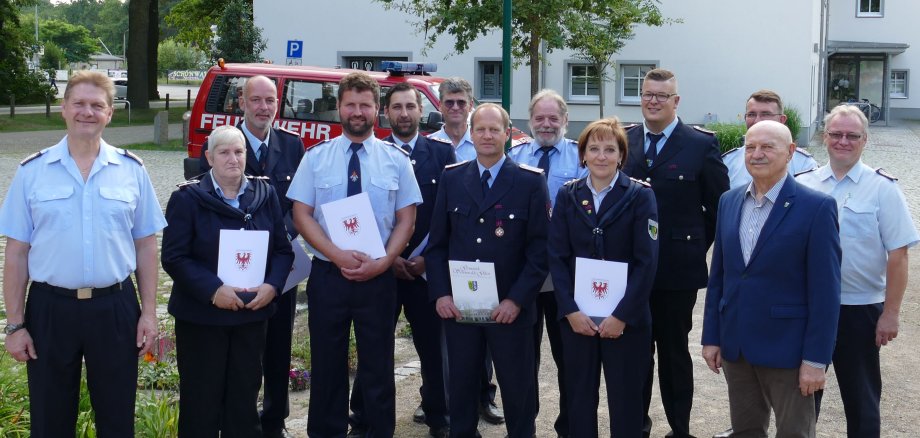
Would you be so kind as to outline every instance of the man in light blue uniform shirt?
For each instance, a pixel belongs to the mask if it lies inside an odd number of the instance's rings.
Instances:
[[[311,401],[308,417],[308,435],[313,436],[345,436],[348,414],[348,374],[347,355],[350,324],[354,323],[358,354],[358,366],[362,375],[362,396],[367,402],[364,414],[368,436],[392,437],[395,429],[394,335],[393,316],[396,306],[396,280],[390,266],[406,247],[413,231],[417,205],[423,200],[407,153],[395,145],[375,138],[372,130],[378,113],[380,89],[378,83],[364,72],[346,75],[340,82],[338,92],[339,112],[344,134],[306,151],[286,196],[294,201],[294,223],[314,254],[312,271],[306,289],[310,311],[309,324],[312,358]],[[361,193],[367,193],[386,252],[384,257],[373,259],[361,252],[341,249],[331,241],[321,205]]]
[[[577,142],[565,137],[568,121],[568,109],[564,99],[556,91],[545,89],[535,94],[529,105],[529,125],[533,141],[512,146],[507,156],[517,163],[542,168],[547,179],[550,201],[554,207],[558,190],[568,181],[586,176],[588,172],[587,168],[580,166]],[[541,345],[545,317],[547,334],[550,342],[552,356],[558,370],[557,379],[559,394],[559,414],[554,422],[554,427],[559,436],[568,436],[567,404],[565,397],[564,367],[557,305],[551,279],[548,278],[536,300],[537,322],[534,327],[535,357],[535,380],[539,374]],[[537,410],[539,413],[539,385],[535,385],[535,392],[537,399]]]
[[[459,162],[471,160],[476,158],[476,152],[470,134],[468,122],[469,115],[473,109],[472,87],[465,79],[457,77],[445,79],[439,86],[440,110],[444,118],[444,125],[441,130],[429,135],[429,138],[450,142],[455,149],[455,154]]]
[[[908,249],[918,243],[918,235],[903,194],[893,177],[880,169],[874,170],[860,160],[868,138],[868,120],[857,107],[842,105],[833,109],[825,119],[824,142],[828,149],[829,163],[813,171],[798,175],[796,179],[803,184],[834,197],[838,203],[840,239],[843,253],[841,272],[841,309],[833,361],[847,422],[848,436],[880,437],[880,414],[881,380],[879,350],[898,335],[899,313],[908,278]],[[820,409],[820,398],[816,398],[817,405]]]
[[[781,123],[786,123],[787,117],[784,113],[782,101],[778,94],[769,90],[760,90],[753,93],[747,101],[744,117],[745,122],[748,129],[756,123],[762,120],[772,120]],[[722,155],[722,159],[727,168],[730,181],[730,188],[734,188],[749,185],[752,179],[746,168],[744,158],[744,140],[742,136],[741,146],[728,151]],[[810,153],[801,148],[797,147],[795,153],[787,166],[788,172],[793,175],[816,168],[817,164]]]
[[[61,142],[22,161],[0,210],[0,234],[7,236],[3,289],[7,314],[5,347],[14,359],[27,363],[32,437],[74,436],[82,365],[85,361],[90,396],[96,415],[96,429],[100,438],[134,436],[134,411],[137,375],[137,357],[150,350],[156,337],[157,233],[167,224],[142,161],[130,153],[106,144],[100,136],[112,117],[114,85],[103,73],[85,71],[75,74],[68,83],[61,112],[67,124],[67,135]],[[141,300],[140,308],[130,275],[134,271]],[[26,284],[31,280],[26,307]]]

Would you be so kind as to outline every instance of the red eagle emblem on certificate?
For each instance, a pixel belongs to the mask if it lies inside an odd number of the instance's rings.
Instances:
[[[352,216],[354,217],[347,218],[343,220],[343,225],[345,230],[348,234],[353,235],[357,234],[360,228],[360,226],[357,216]]]
[[[236,264],[241,271],[245,271],[249,267],[251,258],[251,252],[236,252]]]
[[[608,282],[602,280],[600,281],[592,281],[592,290],[595,298],[599,299],[603,299],[607,295],[608,291]]]

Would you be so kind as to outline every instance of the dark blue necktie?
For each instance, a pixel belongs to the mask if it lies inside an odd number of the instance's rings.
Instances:
[[[363,147],[363,143],[351,143],[350,147],[352,154],[348,164],[347,175],[348,179],[347,188],[347,196],[352,196],[361,193],[360,160],[358,156],[358,151]]]
[[[543,146],[539,149],[542,151],[542,155],[538,163],[538,167],[544,171],[544,177],[548,177],[550,162],[549,160],[551,151],[554,149],[554,146]]]
[[[266,169],[268,152],[267,151],[267,146],[263,141],[259,147],[259,157],[258,161],[260,166],[263,171]]]
[[[407,143],[401,146],[402,149],[411,155],[412,149],[412,147]]]
[[[645,155],[646,157],[647,167],[651,167],[656,159],[657,157],[657,146],[659,142],[664,136],[664,134],[657,134],[647,133],[646,135],[650,142],[649,147]]]
[[[491,177],[491,172],[487,169],[482,173],[481,177],[481,181],[482,191],[484,197],[488,192],[490,188],[488,182]]]

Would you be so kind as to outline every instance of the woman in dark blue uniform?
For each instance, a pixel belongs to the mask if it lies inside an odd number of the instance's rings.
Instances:
[[[655,275],[658,254],[657,209],[654,194],[647,184],[633,180],[619,170],[626,161],[628,152],[626,133],[615,117],[591,122],[577,141],[582,165],[590,169],[587,177],[571,181],[559,190],[551,220],[549,236],[549,263],[558,303],[568,392],[571,437],[597,437],[597,410],[601,366],[605,374],[612,437],[641,437],[644,415],[642,403],[643,385],[650,365],[651,319],[648,302]],[[576,257],[628,263],[625,295],[612,312],[597,323],[579,308],[574,297]]]
[[[265,347],[267,320],[275,311],[275,301],[283,290],[294,256],[284,228],[283,216],[277,195],[266,179],[245,176],[246,143],[242,132],[233,126],[221,126],[213,131],[209,138],[211,146],[206,155],[212,169],[200,179],[188,181],[172,194],[166,209],[168,225],[164,231],[162,246],[162,266],[174,281],[168,309],[175,318],[177,357],[180,379],[179,437],[216,437],[221,430],[223,437],[262,437],[257,405],[262,376],[262,355]],[[221,229],[265,230],[269,232],[267,260],[263,285],[247,289],[225,285],[217,275],[219,239]]]

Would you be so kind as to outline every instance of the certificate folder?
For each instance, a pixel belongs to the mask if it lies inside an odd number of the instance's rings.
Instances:
[[[374,259],[384,257],[386,253],[367,192],[363,192],[349,197],[321,205],[325,224],[330,239],[339,249],[360,251],[367,254]]]
[[[460,312],[462,316],[459,322],[474,323],[495,323],[491,316],[492,312],[499,305],[494,264],[485,262],[470,262],[449,260],[449,267],[452,291],[454,303]]]
[[[238,288],[254,288],[263,285],[267,261],[269,233],[264,230],[235,230],[221,229],[219,237],[219,247],[217,276],[227,285]]]
[[[576,260],[574,292],[575,301],[579,309],[597,323],[611,315],[625,294],[626,282],[628,270],[628,264],[619,262],[607,261],[578,257]]]

